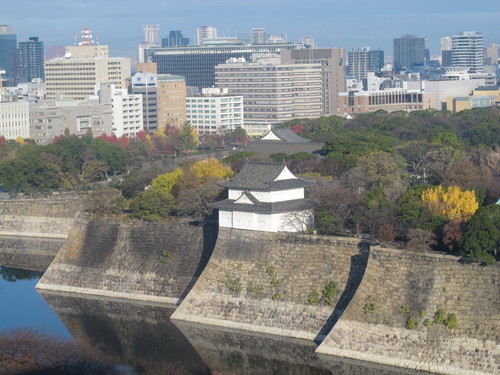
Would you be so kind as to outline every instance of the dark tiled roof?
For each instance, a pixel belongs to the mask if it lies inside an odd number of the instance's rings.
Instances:
[[[289,143],[306,143],[310,142],[310,140],[302,137],[293,132],[290,128],[276,128],[271,130],[282,142]],[[266,140],[261,140],[261,142],[278,142],[280,141]]]
[[[266,191],[273,190],[283,190],[304,187],[312,185],[314,182],[300,178],[275,181],[275,180],[284,169],[286,167],[283,163],[269,162],[263,162],[249,161],[235,177],[227,181],[222,182],[218,184],[223,187],[247,190],[262,190]]]
[[[209,204],[209,206],[220,210],[231,211],[253,212],[260,213],[275,213],[305,210],[314,208],[317,204],[317,203],[309,199],[301,199],[277,202],[260,202],[258,201],[254,204],[235,203],[235,200],[231,200],[229,199]]]

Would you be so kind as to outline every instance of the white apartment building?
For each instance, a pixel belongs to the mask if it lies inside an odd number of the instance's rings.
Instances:
[[[98,83],[110,83],[119,89],[126,88],[126,80],[131,74],[130,58],[74,58],[70,57],[50,60],[45,62],[46,88],[47,99],[59,99],[63,97],[78,100],[83,100],[95,94],[95,88]]]
[[[228,89],[211,88],[202,90],[202,96],[191,96],[186,98],[186,119],[196,130],[200,135],[215,134],[219,134],[233,130],[239,127],[244,127],[243,116],[243,96],[228,95]]]
[[[469,31],[460,33],[457,35],[452,36],[452,67],[467,68],[470,73],[477,73],[483,71],[484,58],[483,39],[482,33],[474,31]]]
[[[19,137],[25,139],[30,137],[29,118],[29,104],[26,102],[8,101],[10,102],[0,102],[0,136],[4,137],[8,140],[14,140]]]
[[[296,118],[312,118],[321,116],[323,111],[322,104],[322,68],[320,64],[281,64],[259,63],[247,63],[241,59],[231,59],[225,64],[218,64],[215,69],[215,78],[216,86],[220,88],[228,88],[228,94],[243,96],[244,108],[244,129],[250,134],[257,134],[254,128],[262,129],[284,121]]]
[[[112,120],[112,132],[118,137],[125,136],[133,138],[136,137],[139,132],[143,130],[143,118],[142,95],[138,94],[128,94],[126,89],[118,89],[112,88],[112,97],[111,95],[113,113]]]

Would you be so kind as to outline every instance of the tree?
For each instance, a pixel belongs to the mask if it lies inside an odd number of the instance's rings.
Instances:
[[[201,184],[211,178],[217,179],[224,180],[230,177],[233,173],[230,167],[225,165],[218,160],[214,158],[208,158],[208,159],[201,161],[195,163],[191,168],[192,170],[198,178]]]
[[[193,150],[197,147],[199,143],[197,134],[194,129],[190,123],[186,121],[181,127],[179,137],[179,143],[181,151]]]
[[[130,208],[132,216],[142,219],[153,221],[158,220],[173,213],[176,207],[175,197],[171,194],[160,190],[151,189],[143,192],[132,201],[130,205]]]
[[[468,223],[463,237],[460,242],[460,250],[461,254],[468,256],[473,260],[483,261],[486,263],[493,263],[500,259],[500,205],[493,204],[479,209],[474,215]]]
[[[159,190],[163,191],[165,193],[171,194],[174,187],[178,181],[180,177],[184,174],[183,170],[180,168],[178,168],[173,171],[169,173],[162,174],[152,180],[150,189]]]
[[[425,190],[421,196],[422,201],[434,215],[438,215],[445,216],[452,220],[456,220],[465,222],[469,220],[479,207],[474,191],[463,191],[457,186],[452,186],[444,189],[440,184],[439,186]]]

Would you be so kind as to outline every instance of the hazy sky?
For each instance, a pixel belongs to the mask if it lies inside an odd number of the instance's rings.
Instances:
[[[100,44],[109,44],[111,56],[136,57],[138,44],[142,39],[142,24],[160,24],[160,37],[167,37],[169,30],[179,30],[192,41],[197,27],[201,25],[215,26],[220,34],[249,38],[251,27],[263,27],[270,33],[286,34],[289,41],[298,41],[301,36],[313,36],[318,47],[343,47],[349,49],[369,46],[373,49],[382,48],[387,56],[393,56],[392,46],[393,38],[406,34],[414,34],[427,38],[432,55],[439,54],[440,37],[457,34],[462,31],[482,31],[486,45],[492,42],[500,43],[500,0],[423,0],[411,2],[400,0],[266,0],[177,0],[173,1],[103,0],[0,0],[0,24],[10,24],[17,35],[18,41],[25,41],[31,36],[37,36],[44,42],[46,50],[55,45],[67,46],[73,44],[73,32],[79,33],[86,26],[99,34]]]

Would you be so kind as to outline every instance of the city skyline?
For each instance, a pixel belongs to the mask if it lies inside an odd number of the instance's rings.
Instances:
[[[338,47],[349,50],[367,46],[385,51],[387,56],[393,56],[393,39],[405,34],[413,34],[426,38],[432,56],[439,55],[440,38],[464,31],[478,31],[483,33],[485,46],[492,42],[500,43],[500,31],[497,26],[500,15],[500,5],[483,0],[475,1],[473,11],[469,10],[470,3],[461,0],[455,1],[444,0],[439,2],[424,0],[411,7],[406,3],[394,0],[386,0],[381,4],[366,0],[358,1],[355,10],[351,4],[338,1],[316,0],[307,3],[281,0],[267,1],[259,0],[234,2],[227,0],[212,1],[188,0],[178,4],[170,3],[158,3],[154,6],[140,7],[128,0],[109,0],[104,3],[93,0],[69,2],[47,1],[26,5],[25,1],[11,2],[3,5],[0,24],[10,24],[19,41],[27,41],[30,36],[38,36],[44,43],[46,51],[54,45],[68,46],[73,44],[73,32],[79,34],[83,27],[88,27],[99,36],[100,43],[109,45],[111,56],[137,57],[137,46],[142,40],[142,24],[160,24],[160,38],[166,38],[170,30],[180,30],[193,42],[197,26],[208,25],[216,27],[220,34],[249,38],[252,28],[263,27],[269,33],[285,34],[288,40],[295,42],[304,36],[312,36],[320,48]]]

